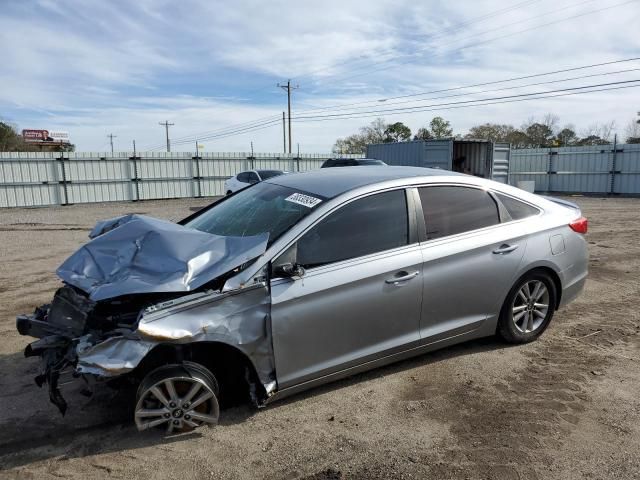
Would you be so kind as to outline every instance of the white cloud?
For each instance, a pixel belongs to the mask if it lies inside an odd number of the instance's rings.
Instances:
[[[162,144],[163,132],[157,121],[168,119],[176,124],[170,132],[175,137],[219,129],[258,118],[280,115],[286,103],[284,94],[274,84],[290,77],[302,87],[294,92],[294,111],[453,87],[635,56],[640,49],[640,40],[636,33],[640,10],[636,2],[573,19],[569,17],[623,2],[614,0],[559,4],[551,0],[522,1],[506,5],[496,0],[453,2],[441,0],[418,2],[408,0],[277,2],[242,1],[228,2],[189,1],[181,2],[147,0],[135,2],[71,1],[63,3],[45,0],[17,2],[5,7],[0,22],[0,41],[7,45],[0,68],[0,114],[26,128],[46,127],[68,129],[80,150],[99,150],[106,146],[106,133],[118,134],[117,145],[128,145],[134,137],[140,145]],[[579,129],[595,122],[615,119],[621,127],[640,108],[638,90],[631,89],[554,99],[388,116],[388,121],[405,121],[414,131],[438,114],[450,119],[457,133],[484,121],[519,124],[529,117],[552,111]],[[328,151],[337,137],[349,135],[372,118],[295,124],[294,143],[300,140],[302,151]],[[258,150],[280,151],[283,142],[279,124],[270,128],[206,143],[208,150],[247,150],[252,138]],[[540,91],[571,85],[640,78],[639,71],[619,75],[523,89],[518,91]],[[601,68],[593,72],[629,68],[624,65]],[[386,103],[373,102],[370,106],[387,109]]]

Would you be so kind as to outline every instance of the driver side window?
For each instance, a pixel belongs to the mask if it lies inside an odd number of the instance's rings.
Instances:
[[[297,243],[296,263],[308,268],[346,260],[403,246],[408,244],[409,229],[405,191],[402,189],[371,195],[349,203],[324,219],[300,238]]]

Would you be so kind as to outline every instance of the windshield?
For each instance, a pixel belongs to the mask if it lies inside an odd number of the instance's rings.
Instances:
[[[264,180],[277,176],[284,174],[286,172],[279,170],[258,170],[260,177]]]
[[[222,236],[235,236],[242,237],[268,233],[269,237],[268,245],[272,244],[275,240],[308,214],[323,201],[324,197],[283,186],[262,182],[249,187],[222,201],[184,225],[198,230]]]

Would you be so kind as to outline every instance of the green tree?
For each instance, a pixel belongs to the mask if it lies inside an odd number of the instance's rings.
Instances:
[[[576,145],[579,139],[575,131],[572,126],[567,125],[563,129],[559,131],[555,138],[555,142],[554,143],[558,146],[569,146]]]
[[[466,134],[464,138],[469,139],[477,139],[490,140],[496,142],[509,142],[509,136],[513,134],[516,130],[512,125],[504,124],[498,124],[486,123],[481,125],[475,126],[470,129],[468,134]]]
[[[432,119],[429,125],[431,134],[435,139],[447,138],[453,136],[453,130],[451,127],[450,122],[441,117],[437,116]]]
[[[377,118],[367,126],[361,127],[359,133],[353,134],[347,137],[337,140],[332,149],[333,153],[339,154],[342,153],[352,153],[357,154],[362,153],[366,153],[366,147],[368,144],[385,143],[387,125],[382,118]]]
[[[356,154],[365,153],[367,144],[362,134],[354,134],[349,136],[342,139],[337,139],[331,151],[336,154]]]
[[[510,143],[513,148],[525,148],[530,145],[530,140],[528,136],[521,130],[515,130],[508,134],[506,138],[506,142]]]
[[[583,146],[605,145],[610,143],[608,140],[604,139],[597,135],[592,134],[585,137],[581,139],[577,142],[577,145]]]
[[[640,111],[638,114],[638,119],[631,119],[625,128],[626,142],[627,143],[640,144]]]
[[[27,148],[25,143],[20,135],[16,131],[15,127],[8,123],[0,121],[0,151],[25,151]]]
[[[434,138],[428,128],[424,127],[420,127],[422,128],[419,128],[414,137],[414,140],[429,140]]]
[[[387,126],[384,133],[385,137],[384,141],[387,143],[407,141],[411,139],[411,132],[410,128],[405,125],[401,122],[397,122]]]
[[[536,122],[531,124],[527,126],[524,133],[526,134],[529,140],[529,146],[534,147],[542,147],[551,146],[554,133],[551,127],[547,125],[540,123]]]

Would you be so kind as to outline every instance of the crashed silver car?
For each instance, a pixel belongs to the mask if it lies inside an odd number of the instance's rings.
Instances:
[[[50,303],[16,319],[19,332],[39,339],[26,347],[25,355],[42,357],[42,370],[36,379],[38,385],[48,384],[50,399],[64,413],[68,406],[59,389],[60,375],[70,374],[94,390],[99,384],[128,385],[138,390],[132,408],[139,430],[156,427],[177,433],[219,421],[220,401],[239,385],[258,407],[313,386],[456,343],[497,334],[509,343],[532,342],[547,328],[555,310],[577,297],[587,277],[586,220],[576,205],[562,200],[545,198],[500,183],[445,171],[408,167],[346,167],[275,177],[233,194],[176,224],[133,214],[99,223],[90,234],[91,239],[56,270],[63,283]]]

